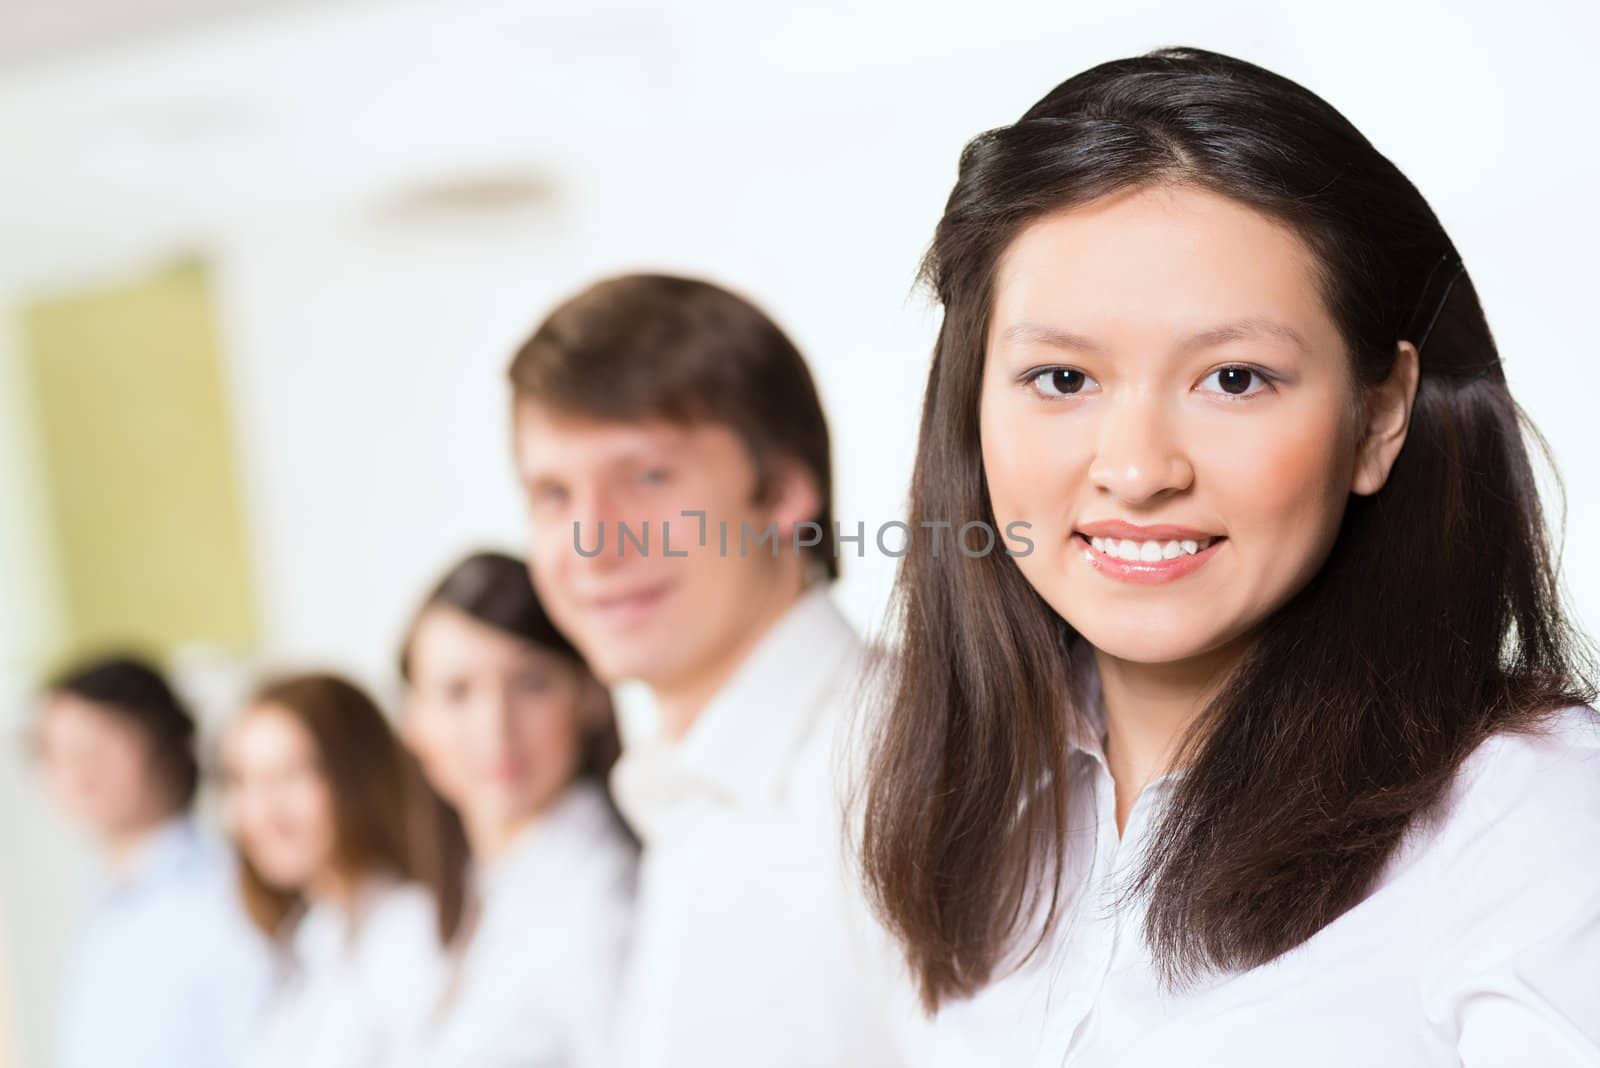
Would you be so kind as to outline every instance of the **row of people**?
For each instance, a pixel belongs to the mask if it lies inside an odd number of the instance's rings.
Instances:
[[[310,977],[279,988],[282,1048],[315,1063],[308,1031],[338,1050],[326,1063],[385,1063],[501,1033],[507,1063],[578,1063],[592,1024],[622,1068],[950,1065],[1594,1064],[1600,1061],[1599,729],[1583,644],[1562,614],[1538,496],[1498,351],[1459,253],[1417,189],[1329,104],[1292,81],[1219,53],[1177,48],[1103,64],[1068,79],[1012,123],[969,143],[923,270],[943,309],[923,410],[889,641],[871,656],[829,598],[852,524],[835,519],[828,428],[805,360],[779,328],[748,301],[706,282],[655,274],[607,279],[557,307],[512,357],[514,457],[530,519],[527,569],[448,579],[411,633],[402,665],[412,685],[400,732],[450,807],[402,806],[404,754],[369,703],[325,677],[265,689],[229,736],[228,765],[253,911]],[[642,681],[655,707],[607,774],[603,686]],[[509,715],[517,688],[568,710],[555,720]],[[529,985],[494,1006],[481,977],[516,973]],[[315,992],[312,962],[334,960],[356,977]],[[531,614],[465,607],[516,590]],[[337,705],[364,732],[334,739],[324,709]],[[388,888],[381,909],[349,873],[361,865]],[[573,860],[527,859],[572,831]],[[620,978],[583,990],[612,957],[623,929]],[[641,846],[630,898],[628,848],[610,803]],[[510,811],[530,811],[526,855]],[[521,675],[516,652],[555,658]]]
[[[481,552],[457,565],[425,600],[400,656],[409,692],[398,731],[363,690],[332,673],[286,676],[260,686],[226,729],[220,759],[225,815],[237,856],[206,836],[188,814],[198,782],[191,715],[155,668],[132,658],[109,658],[81,666],[50,685],[39,727],[43,765],[56,795],[105,845],[113,878],[79,946],[60,1032],[64,1065],[383,1065],[604,1064],[630,924],[637,850],[603,784],[619,748],[607,693],[541,610],[520,560]]]

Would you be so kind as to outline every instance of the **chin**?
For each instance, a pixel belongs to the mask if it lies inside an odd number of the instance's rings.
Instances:
[[[590,665],[603,682],[612,683],[628,680],[653,681],[671,673],[674,659],[667,650],[655,648],[653,644],[649,645],[640,643],[620,648],[615,645],[606,650],[606,654],[590,660]]]
[[[1126,618],[1115,628],[1092,625],[1083,627],[1073,624],[1074,628],[1096,651],[1126,662],[1150,665],[1177,663],[1203,655],[1219,646],[1218,635],[1209,629],[1203,634],[1190,630],[1174,630],[1158,625],[1139,625],[1136,620]]]
[[[273,888],[281,892],[300,892],[310,881],[310,874],[283,868],[277,868],[257,863],[255,866],[263,881]]]

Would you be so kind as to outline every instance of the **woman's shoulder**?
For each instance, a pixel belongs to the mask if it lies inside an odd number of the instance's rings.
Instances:
[[[1496,733],[1481,743],[1461,766],[1440,811],[1424,823],[1428,832],[1420,843],[1433,893],[1434,922],[1442,925],[1445,939],[1478,946],[1484,953],[1556,931],[1564,924],[1585,922],[1600,905],[1600,877],[1593,846],[1600,841],[1600,713],[1584,705],[1555,711],[1532,729]]]
[[[427,958],[441,950],[435,898],[426,887],[411,881],[380,880],[364,889],[354,917],[357,953],[366,963],[391,961],[395,958]]]
[[[447,969],[447,951],[441,940],[434,896],[425,886],[409,881],[383,880],[364,888],[355,921],[353,964],[356,972],[356,982],[364,988],[363,995],[378,1005],[388,1005],[400,1016],[417,1005],[430,1003]]]
[[[596,903],[614,904],[631,902],[637,877],[639,849],[610,800],[603,785],[595,781],[581,780],[570,787],[565,801],[566,823],[563,847],[573,890]]]
[[[562,922],[575,922],[573,917],[601,917],[632,900],[638,851],[598,783],[582,779],[572,784],[540,822],[528,830],[507,856],[500,858],[482,873],[482,891],[489,904],[489,915],[503,922],[546,926],[548,916],[563,916]]]
[[[1600,839],[1600,713],[1579,705],[1555,712],[1535,729],[1497,734],[1481,743],[1459,770],[1442,819],[1428,845],[1426,896],[1409,915],[1409,936],[1426,942],[1423,994],[1432,1016],[1453,1021],[1462,1034],[1475,1033],[1490,1019],[1517,1019],[1516,1032],[1526,1035],[1565,1015],[1572,1020],[1592,1019],[1600,1009],[1600,988],[1592,983],[1595,955],[1600,952],[1600,865],[1594,850]]]
[[[1499,822],[1526,823],[1562,814],[1561,824],[1600,819],[1600,713],[1591,707],[1580,705],[1557,710],[1529,729],[1497,732],[1481,743],[1462,765],[1448,799],[1453,821],[1473,827]]]

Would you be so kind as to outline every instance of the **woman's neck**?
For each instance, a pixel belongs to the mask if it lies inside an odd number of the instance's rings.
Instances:
[[[1228,677],[1244,652],[1242,641],[1197,657],[1175,662],[1153,664],[1124,660],[1096,649],[1095,656],[1105,713],[1105,758],[1116,789],[1116,825],[1120,836],[1137,798],[1146,785],[1171,770],[1183,738]]]
[[[464,823],[469,849],[474,860],[479,863],[492,863],[504,856],[521,837],[542,820],[570,785],[569,784],[541,802],[535,807],[520,813],[515,818],[506,818],[500,811],[466,819]]]
[[[333,905],[339,908],[348,908],[353,906],[361,888],[363,880],[361,876],[346,872],[339,868],[331,868],[318,876],[307,889],[306,896],[312,903]]]
[[[175,813],[163,809],[140,820],[131,822],[106,836],[105,843],[108,867],[114,877],[121,878],[134,868],[145,844],[161,829],[177,817]]]

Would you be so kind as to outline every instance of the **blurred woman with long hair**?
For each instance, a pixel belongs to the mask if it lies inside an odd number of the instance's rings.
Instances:
[[[619,750],[609,695],[543,612],[524,563],[501,553],[473,553],[453,567],[426,596],[404,640],[399,666],[408,686],[402,731],[433,784],[460,817],[473,858],[473,881],[461,935],[452,949],[450,978],[407,1062],[438,1068],[536,1064],[548,1068],[586,1068],[604,1063],[631,912],[635,849],[606,793],[605,778]]]
[[[447,855],[431,832],[425,784],[379,709],[361,689],[334,675],[310,674],[281,679],[258,690],[224,740],[229,822],[243,861],[245,896],[251,915],[281,951],[282,976],[250,1063],[259,1068],[361,1068],[391,1065],[402,1052],[402,1038],[435,1000],[443,975],[444,947],[459,925],[462,900],[460,871],[439,863]]]

